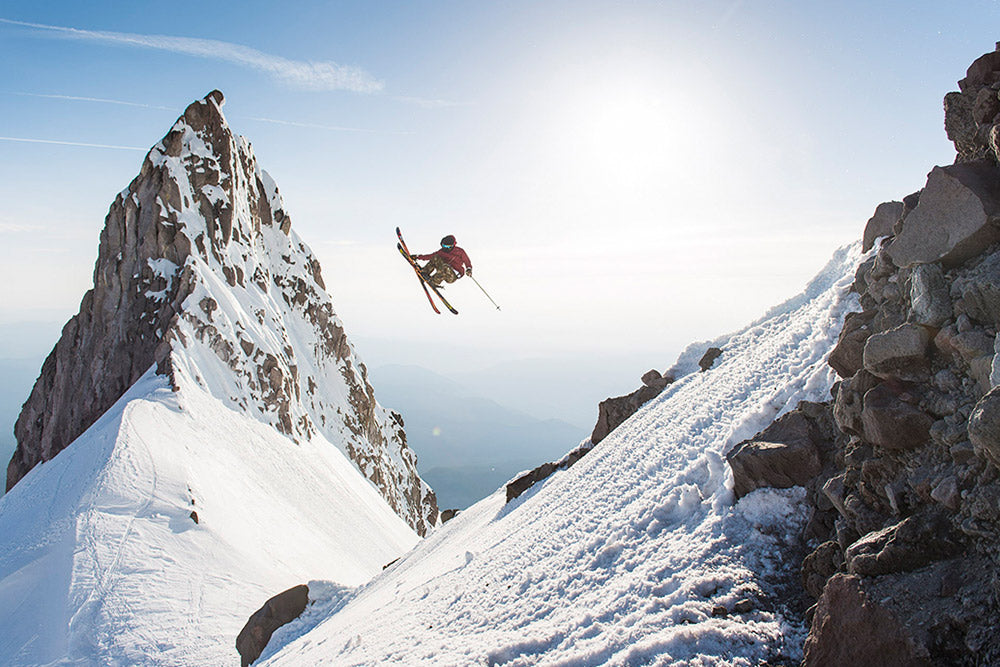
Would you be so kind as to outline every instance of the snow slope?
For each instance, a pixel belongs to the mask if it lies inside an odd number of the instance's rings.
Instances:
[[[4,665],[238,665],[235,638],[250,614],[273,594],[313,578],[328,578],[350,586],[365,582],[419,539],[338,448],[319,435],[298,444],[256,419],[228,408],[179,371],[177,392],[151,370],[96,423],[57,457],[36,467],[0,501],[0,662]]]
[[[274,667],[314,664],[359,665],[392,664],[421,665],[757,665],[773,659],[800,659],[805,630],[788,617],[764,609],[781,609],[781,582],[790,575],[780,566],[782,549],[795,543],[805,518],[802,489],[756,491],[733,505],[732,476],[723,456],[732,446],[756,433],[803,400],[827,400],[834,376],[825,361],[836,340],[846,313],[858,305],[847,293],[861,255],[859,246],[842,249],[804,292],[742,331],[714,342],[726,351],[708,373],[689,372],[612,433],[574,467],[554,475],[507,506],[502,489],[437,530],[392,568],[343,600],[343,591],[314,596],[326,619],[311,611],[275,636],[261,663]],[[682,355],[678,368],[692,366],[685,361],[709,345],[701,343]],[[722,605],[729,614],[712,615]]]

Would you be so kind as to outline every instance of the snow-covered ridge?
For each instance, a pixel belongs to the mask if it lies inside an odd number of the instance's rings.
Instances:
[[[685,374],[620,426],[572,468],[557,473],[508,504],[502,490],[457,516],[376,579],[342,601],[319,596],[315,603],[331,610],[320,624],[309,614],[271,641],[289,643],[269,647],[264,664],[277,666],[311,664],[365,665],[395,662],[410,665],[754,665],[799,660],[806,631],[800,613],[784,613],[785,593],[801,586],[794,572],[789,582],[784,552],[798,541],[805,516],[803,489],[753,491],[733,506],[732,474],[724,460],[727,451],[803,401],[827,401],[835,376],[825,360],[837,341],[845,314],[858,307],[857,297],[847,294],[861,256],[860,245],[842,249],[801,295],[776,308],[745,329],[712,342],[726,350],[709,372]]]
[[[95,273],[95,289],[85,298],[69,336],[63,336],[18,423],[19,450],[9,468],[8,487],[39,461],[50,459],[84,430],[152,365],[170,376],[181,371],[229,407],[263,421],[300,444],[321,436],[346,454],[400,516],[422,535],[438,521],[435,495],[416,473],[416,457],[406,445],[401,419],[377,403],[365,369],[345,335],[322,279],[318,261],[293,230],[274,180],[258,166],[249,142],[231,133],[222,111],[222,93],[215,92],[191,105],[147,156],[139,176],[116,198],[107,219]],[[94,395],[84,397],[85,410],[75,403],[80,383],[94,387]]]
[[[227,408],[178,368],[173,385],[152,369],[60,456],[37,467],[0,501],[0,664],[27,667],[45,664],[179,666],[234,664],[238,660],[233,643],[247,616],[275,591],[317,577],[333,580],[343,587],[360,585],[419,540],[339,450],[321,436],[296,444],[261,421]]]

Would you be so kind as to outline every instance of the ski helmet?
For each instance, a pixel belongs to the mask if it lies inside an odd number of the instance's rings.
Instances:
[[[441,246],[450,248],[456,246],[456,241],[455,236],[451,235],[447,235],[441,239]]]

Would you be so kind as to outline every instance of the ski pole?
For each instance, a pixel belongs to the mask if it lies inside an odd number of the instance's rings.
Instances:
[[[500,308],[492,298],[486,291],[470,273],[468,277],[472,279],[475,284],[479,287],[495,307],[499,312]]]

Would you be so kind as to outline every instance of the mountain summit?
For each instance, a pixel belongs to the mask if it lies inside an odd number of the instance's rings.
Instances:
[[[249,143],[231,132],[222,112],[223,94],[215,91],[190,105],[167,134],[146,156],[139,175],[115,200],[107,216],[94,273],[94,284],[48,358],[15,426],[18,447],[7,468],[8,491],[36,465],[53,458],[96,421],[153,365],[176,389],[180,373],[231,408],[270,425],[298,443],[319,435],[336,445],[377,488],[395,512],[422,536],[437,521],[436,497],[416,473],[416,458],[407,447],[400,417],[377,404],[364,365],[357,360],[325,289],[318,261],[294,233],[274,181],[258,166]]]

